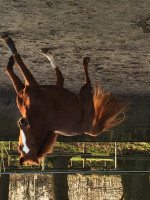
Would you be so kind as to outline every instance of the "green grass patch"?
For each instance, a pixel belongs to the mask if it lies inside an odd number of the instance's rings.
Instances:
[[[112,162],[114,160],[112,159],[105,159],[91,158],[86,158],[86,161],[90,161],[90,162],[94,161],[98,162],[103,161],[108,161]],[[80,156],[76,156],[78,157],[72,157],[70,160],[70,161],[74,161],[79,162],[84,160],[85,159]]]

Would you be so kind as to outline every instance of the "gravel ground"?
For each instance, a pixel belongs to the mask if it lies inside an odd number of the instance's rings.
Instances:
[[[16,43],[19,52],[22,56],[24,61],[36,78],[40,84],[54,84],[54,72],[46,58],[40,53],[39,49],[45,47],[51,48],[65,78],[65,87],[77,93],[84,81],[83,70],[81,66],[83,56],[90,56],[91,60],[89,71],[92,82],[100,81],[104,89],[118,95],[129,97],[149,97],[150,85],[150,33],[144,33],[137,27],[133,27],[129,24],[132,20],[141,18],[139,16],[145,17],[150,16],[149,8],[150,4],[149,0],[139,1],[141,0],[117,0],[113,1],[107,0],[106,1],[92,0],[83,1],[79,0],[26,0],[22,1],[18,0],[4,1],[0,0],[0,11],[1,15],[0,22],[0,32],[8,32],[13,38]],[[0,42],[0,53],[1,57],[0,70],[0,113],[6,114],[10,116],[14,115],[18,112],[15,103],[15,94],[11,82],[5,72],[6,65],[9,57],[11,54],[6,45]],[[19,70],[15,66],[15,70],[19,76],[20,74]]]

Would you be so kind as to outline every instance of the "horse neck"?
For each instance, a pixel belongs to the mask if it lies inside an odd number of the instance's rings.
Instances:
[[[42,129],[41,127],[41,130],[37,130],[38,132],[37,133],[39,134],[35,135],[36,137],[36,142],[37,144],[41,144],[42,142],[45,138],[49,131],[48,129],[44,128]],[[36,133],[35,132],[35,134],[36,134]]]
[[[44,141],[49,132],[50,132],[51,128],[49,127],[48,126],[49,122],[43,114],[43,118],[41,112],[41,116],[35,115],[37,116],[33,115],[32,114],[30,111],[26,117],[29,121],[31,128],[31,129],[35,130],[33,132],[35,140],[36,147],[36,151],[38,154],[39,150],[43,144]]]
[[[31,125],[32,129],[34,130],[33,135],[34,133],[34,138],[37,149],[36,147],[37,150],[36,150],[38,153],[39,149],[43,143],[43,142],[45,139],[45,138],[49,132],[48,126],[47,128],[45,124],[44,126],[45,123],[43,121],[42,126],[39,126],[38,122],[36,123],[32,122]]]

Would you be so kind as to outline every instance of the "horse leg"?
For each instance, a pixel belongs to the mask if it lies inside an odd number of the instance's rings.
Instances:
[[[23,76],[25,81],[25,85],[27,86],[31,85],[34,86],[38,86],[38,84],[33,76],[26,66],[23,62],[19,54],[15,54],[13,55],[14,57],[15,63],[18,67],[22,73]]]
[[[3,34],[1,37],[1,38],[7,45],[10,49],[13,55],[15,63],[18,67],[22,73],[23,76],[25,81],[25,85],[38,85],[33,76],[27,68],[23,62],[20,56],[17,52],[17,50],[15,46],[14,42],[7,34]]]
[[[64,81],[63,75],[62,74],[58,67],[58,66],[56,62],[53,57],[53,54],[51,53],[49,48],[42,48],[41,51],[44,56],[47,57],[47,58],[50,62],[52,66],[55,70],[56,80],[56,85],[60,87],[63,87]]]
[[[16,74],[14,73],[13,69],[14,63],[14,59],[12,55],[9,59],[6,70],[6,72],[11,80],[15,90],[17,94],[23,89],[24,89],[25,86]]]
[[[14,63],[14,59],[12,55],[9,59],[6,70],[6,72],[11,80],[15,90],[17,94],[17,105],[20,111],[21,111],[22,104],[23,102],[22,98],[20,98],[20,94],[19,94],[21,90],[23,90],[25,86],[17,75],[14,73],[13,69]]]
[[[64,79],[62,74],[58,67],[56,67],[55,70],[56,81],[56,85],[60,87],[63,87],[64,83]]]
[[[88,70],[88,63],[90,62],[90,58],[88,57],[84,57],[83,60],[83,65],[85,76],[85,84],[87,84],[90,88],[92,90],[91,82],[89,77]]]
[[[88,63],[90,62],[90,58],[88,57],[84,57],[83,60],[83,65],[85,76],[85,83],[81,88],[79,92],[79,94],[83,110],[83,121],[82,125],[84,132],[87,131],[88,131],[92,124],[94,116],[94,106],[93,101],[92,88],[90,79],[88,73]]]

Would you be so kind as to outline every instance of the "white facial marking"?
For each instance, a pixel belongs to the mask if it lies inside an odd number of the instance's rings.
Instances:
[[[46,56],[51,63],[52,67],[55,68],[57,67],[57,64],[52,55],[48,55]]]
[[[30,150],[27,145],[26,142],[26,138],[24,133],[22,129],[21,131],[22,137],[23,147],[23,151],[27,154]]]

